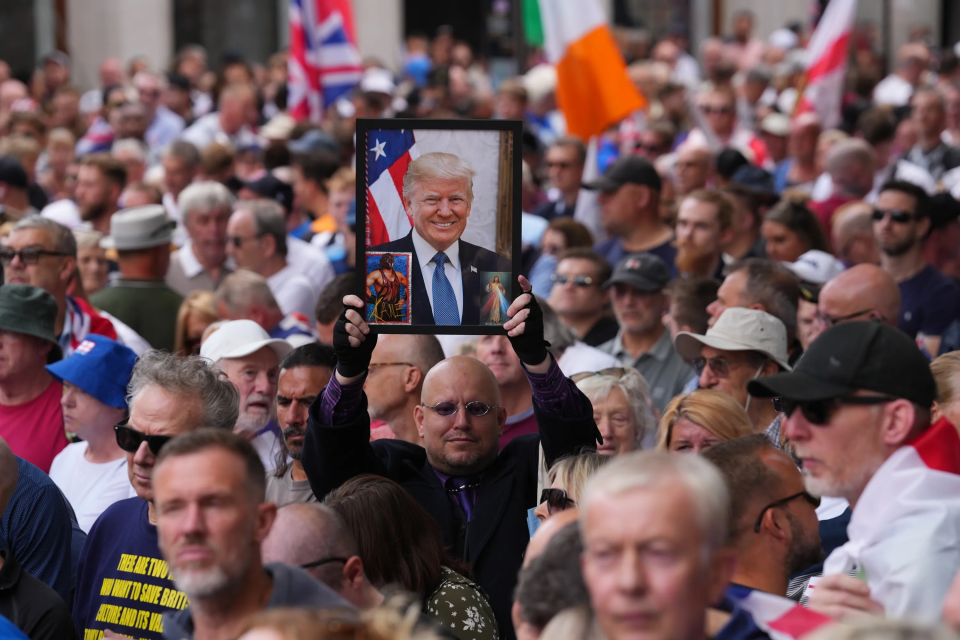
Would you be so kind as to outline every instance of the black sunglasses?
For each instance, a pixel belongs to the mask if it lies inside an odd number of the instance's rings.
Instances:
[[[821,503],[821,498],[812,495],[805,491],[800,492],[773,502],[764,507],[760,513],[755,524],[754,531],[759,534],[763,517],[768,510],[781,507],[798,498],[802,497],[815,508],[819,507]]]
[[[853,313],[838,317],[831,317],[824,314],[818,309],[815,313],[815,317],[822,322],[829,328],[839,323],[850,321],[873,311],[873,309],[867,309]]]
[[[885,395],[877,396],[845,396],[829,399],[809,401],[797,401],[784,398],[774,398],[775,409],[783,412],[788,418],[799,407],[805,419],[813,425],[822,426],[828,423],[835,407],[839,405],[851,405],[868,406],[888,403],[900,399],[893,396]]]
[[[38,263],[41,256],[64,256],[69,255],[63,252],[45,250],[33,247],[29,247],[19,250],[15,250],[9,247],[4,247],[0,249],[0,260],[3,264],[8,265],[12,263],[15,257],[19,256],[21,262],[25,265],[34,265]]]
[[[724,379],[728,378],[730,374],[730,367],[736,365],[748,362],[746,358],[736,359],[729,359],[719,356],[718,357],[708,358],[701,357],[695,358],[689,361],[698,376],[702,374],[708,366],[717,378]]]
[[[172,436],[154,435],[146,435],[126,425],[126,420],[114,426],[118,446],[123,450],[130,453],[136,453],[143,442],[147,442],[149,448],[154,456],[159,455],[160,451],[164,445],[172,439]]]
[[[594,278],[586,275],[578,275],[571,277],[564,275],[557,274],[555,273],[550,276],[551,281],[557,284],[562,285],[572,281],[573,284],[579,287],[585,288],[594,284]]]
[[[899,224],[905,224],[915,219],[915,215],[903,210],[890,210],[874,209],[872,216],[873,221],[878,222],[882,220],[889,214],[892,221]]]
[[[464,405],[465,411],[470,415],[474,417],[480,417],[485,416],[491,409],[499,409],[499,406],[491,406],[484,402],[480,401],[471,401]],[[450,416],[456,413],[461,405],[448,401],[442,401],[433,406],[424,404],[421,406],[434,410],[439,416]]]
[[[569,498],[565,490],[556,488],[546,488],[541,491],[540,504],[547,503],[548,514],[553,515],[557,513],[576,506],[576,502]]]
[[[338,562],[347,563],[349,558],[339,557],[329,557],[327,558],[323,558],[315,561],[300,565],[300,568],[307,569],[324,565],[333,562]]]

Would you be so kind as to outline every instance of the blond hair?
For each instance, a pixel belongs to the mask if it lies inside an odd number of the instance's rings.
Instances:
[[[184,352],[187,336],[187,325],[189,316],[194,313],[202,322],[213,323],[219,319],[214,307],[214,292],[206,290],[196,290],[191,292],[183,301],[178,311],[175,328],[174,353],[182,355],[191,355]]]
[[[709,431],[717,437],[725,441],[753,433],[752,423],[744,409],[731,397],[718,391],[707,389],[698,389],[693,392],[675,397],[666,407],[658,427],[656,450],[667,451],[672,437],[672,429],[680,419],[685,418]]]
[[[339,191],[354,191],[356,182],[356,173],[351,169],[343,167],[335,172],[327,182],[327,188],[328,192]]]
[[[960,372],[960,351],[953,351],[939,356],[931,362],[930,368],[935,380],[937,388],[936,402],[941,409],[957,400],[957,376]]]
[[[546,484],[551,485],[559,479],[563,486],[569,498],[575,502],[579,503],[583,488],[589,478],[608,462],[613,459],[613,456],[602,455],[594,451],[587,450],[577,455],[567,456],[556,461],[547,473]]]
[[[476,173],[466,162],[456,155],[442,152],[433,152],[422,155],[410,163],[403,181],[403,198],[412,201],[417,188],[421,184],[430,180],[440,179],[455,180],[463,180],[466,184],[466,194],[468,203],[472,203],[474,197],[473,190],[473,179]]]

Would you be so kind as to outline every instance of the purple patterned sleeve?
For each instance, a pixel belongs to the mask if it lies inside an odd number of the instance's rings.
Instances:
[[[593,409],[581,394],[573,381],[564,375],[554,358],[548,371],[544,374],[535,374],[524,368],[525,373],[531,387],[534,401],[544,413],[553,416],[571,419],[586,417]]]
[[[320,406],[320,417],[323,424],[332,426],[351,422],[362,403],[363,393],[363,387],[366,376],[355,382],[345,385],[341,385],[334,374],[324,389]]]

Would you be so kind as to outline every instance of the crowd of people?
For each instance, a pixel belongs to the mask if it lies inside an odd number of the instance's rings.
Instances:
[[[960,199],[960,50],[934,47],[929,32],[912,31],[888,76],[869,28],[854,36],[840,123],[832,129],[811,112],[795,114],[810,28],[792,24],[760,40],[749,13],[739,13],[729,39],[709,38],[692,51],[682,28],[653,43],[640,36],[621,40],[628,73],[648,104],[591,142],[568,136],[555,100],[556,72],[533,55],[527,73],[495,83],[485,61],[446,27],[433,37],[409,36],[400,70],[368,58],[357,89],[330,105],[320,126],[287,114],[287,55],[256,64],[231,53],[213,64],[200,46],[185,46],[164,69],[140,59],[102,61],[97,88],[84,92],[71,82],[71,59],[55,51],[28,73],[0,68],[0,637],[297,640],[555,639],[956,638],[960,630]],[[357,286],[356,120],[390,117],[522,120],[522,267],[499,334],[475,336],[383,333],[368,323]],[[423,162],[411,191],[434,179],[453,180],[472,199],[472,178],[451,177]]]

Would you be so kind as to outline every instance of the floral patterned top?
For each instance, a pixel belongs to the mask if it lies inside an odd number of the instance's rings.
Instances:
[[[491,607],[483,590],[477,585],[458,573],[446,567],[441,567],[441,582],[435,591],[425,598],[423,610],[424,614],[441,626],[452,631],[461,640],[497,640],[499,636],[497,623]]]

